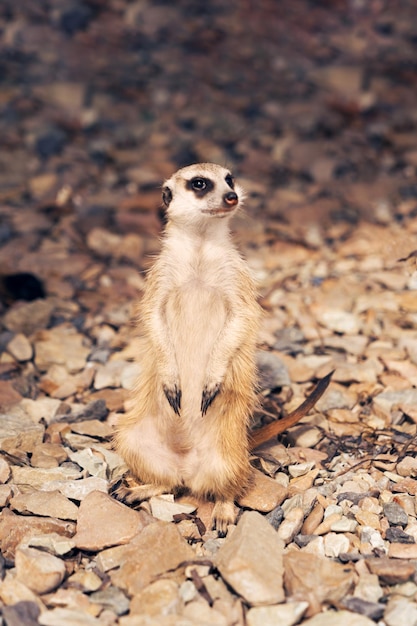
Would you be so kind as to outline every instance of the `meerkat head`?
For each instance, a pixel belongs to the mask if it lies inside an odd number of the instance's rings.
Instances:
[[[230,218],[242,204],[243,192],[240,186],[236,184],[229,170],[218,165],[207,163],[201,163],[182,168],[164,183],[162,194],[164,204],[166,208],[167,216],[170,221],[187,225],[194,223],[198,225],[213,219],[219,219]]]

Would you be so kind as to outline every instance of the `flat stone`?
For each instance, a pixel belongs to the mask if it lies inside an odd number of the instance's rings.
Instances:
[[[175,502],[173,496],[171,497],[158,496],[150,498],[149,502],[152,516],[157,519],[164,521],[174,521],[174,515],[185,513],[190,514],[196,510],[196,506],[192,505],[182,504]]]
[[[97,477],[106,481],[107,471],[107,465],[101,455],[94,453],[91,448],[86,448],[75,452],[70,452],[69,457],[73,462],[78,464],[79,466],[88,471],[88,474],[92,477]]]
[[[40,626],[100,626],[104,623],[100,619],[79,610],[63,608],[55,608],[40,614],[39,621]]]
[[[194,551],[180,535],[174,524],[160,521],[147,525],[127,546],[119,546],[119,556],[120,568],[109,574],[114,585],[123,589],[133,596],[137,594],[164,573],[175,570],[182,563],[196,557]]]
[[[360,598],[350,597],[343,601],[343,606],[345,607],[354,613],[358,613],[365,616],[372,620],[377,621],[381,619],[384,613],[385,609],[385,604],[379,603],[369,602]]]
[[[285,604],[276,606],[255,607],[250,609],[246,615],[247,626],[278,626],[293,626],[298,623],[308,607],[308,602],[289,602]]]
[[[417,477],[417,457],[406,456],[397,464],[396,468],[396,472],[401,476],[414,478]]]
[[[127,613],[130,605],[129,600],[121,590],[111,585],[103,589],[95,592],[90,595],[90,600],[104,607],[104,608],[112,610],[117,616]]]
[[[0,508],[6,507],[8,504],[13,494],[13,490],[11,484],[3,485],[4,484],[0,485]]]
[[[12,509],[20,513],[30,513],[37,515],[67,520],[76,520],[78,516],[78,507],[67,498],[57,491],[46,492],[34,491],[35,492],[18,494],[11,499],[10,504]]]
[[[407,559],[417,559],[417,544],[390,543],[388,550],[388,556],[392,558]]]
[[[79,508],[77,530],[74,540],[77,548],[92,551],[97,551],[107,547],[128,543],[132,538],[144,528],[145,524],[143,520],[142,512],[138,512],[115,500],[106,494],[98,491],[93,491],[82,500]]]
[[[31,457],[31,466],[40,468],[49,469],[57,467],[68,459],[67,451],[61,445],[50,443],[43,443],[34,450]]]
[[[16,575],[18,580],[24,584],[30,589],[36,593],[41,594],[50,592],[57,587],[63,581],[66,570],[64,562],[57,557],[36,549],[27,547],[20,547],[16,550],[15,559]]]
[[[24,584],[17,579],[15,569],[12,571],[7,571],[5,576],[0,585],[0,600],[7,606],[16,606],[21,603],[27,602],[34,603],[41,611],[45,610],[45,606],[40,598]],[[21,622],[16,625],[21,626]]]
[[[328,611],[319,613],[312,618],[303,622],[303,626],[375,626],[375,622],[362,615],[343,610],[341,611]],[[395,625],[398,626],[399,622]]]
[[[399,583],[407,582],[416,573],[416,567],[408,561],[385,557],[378,558],[367,558],[366,563],[370,571],[378,576],[382,582],[388,585],[401,584]]]
[[[38,619],[40,612],[40,608],[35,602],[27,601],[21,601],[11,606],[2,606],[2,614],[6,622],[7,626],[38,626]]]
[[[383,507],[383,512],[389,523],[394,526],[398,525],[404,527],[408,524],[408,515],[400,505],[395,502],[388,502]]]
[[[56,416],[57,412],[61,406],[62,402],[58,399],[46,397],[42,398],[38,398],[34,400],[27,398],[22,399],[20,404],[32,420],[34,422],[38,422],[43,419],[48,425],[52,422]]]
[[[245,494],[238,500],[238,504],[242,507],[256,510],[262,512],[270,512],[283,502],[287,495],[287,489],[276,481],[255,469],[252,474],[253,479]]]
[[[287,368],[284,362],[275,353],[262,350],[258,350],[256,354],[259,380],[259,385],[262,390],[279,388],[285,386],[289,386],[291,382]]]
[[[235,530],[216,554],[216,565],[225,581],[252,606],[264,604],[275,604],[283,601],[285,597],[283,586],[283,571],[282,564],[283,544],[272,527],[259,513],[245,510]]]
[[[52,533],[35,535],[29,538],[26,544],[30,547],[39,548],[57,556],[61,556],[70,552],[75,547],[75,543],[73,539],[51,532]]]
[[[35,347],[35,364],[41,372],[46,372],[52,365],[64,365],[70,374],[81,371],[86,365],[86,360],[89,353],[90,349],[84,345],[85,341],[85,336],[76,331],[72,326],[62,325],[49,330],[40,331],[36,334],[34,339]]]
[[[162,579],[154,582],[146,587],[133,597],[130,607],[130,614],[147,615],[154,616],[178,612],[180,605],[179,587],[175,581],[167,579]]]
[[[357,335],[360,329],[359,318],[355,315],[342,309],[330,308],[323,305],[313,304],[311,310],[317,321],[321,325],[335,332],[350,335]]]
[[[284,555],[285,579],[285,586],[288,594],[297,599],[308,601],[311,607],[321,606],[325,603],[335,604],[339,602],[350,592],[353,587],[356,575],[353,568],[348,565],[343,565],[312,553],[302,552],[289,552]]]
[[[382,598],[384,594],[379,582],[378,576],[374,574],[364,573],[366,574],[361,573],[353,594],[354,597],[357,597],[369,602],[376,603]]]
[[[75,532],[75,524],[72,522],[59,520],[54,518],[50,518],[31,516],[22,516],[11,514],[5,515],[4,512],[0,516],[0,539],[1,549],[4,557],[13,560],[16,546],[23,541],[28,542],[32,536],[42,534],[55,533],[67,537],[72,537]]]
[[[13,466],[12,469],[13,480],[16,485],[30,485],[32,488],[45,490],[45,486],[52,481],[67,480],[72,480],[81,475],[81,472],[70,467],[63,466],[49,469]],[[49,491],[55,489],[47,489]]]
[[[286,544],[290,543],[294,538],[300,531],[303,523],[304,517],[304,513],[301,507],[297,507],[290,510],[283,521],[280,525],[277,531],[278,537]]]
[[[41,488],[44,491],[52,491],[57,490],[66,497],[72,500],[82,501],[92,492],[98,491],[107,494],[108,490],[108,481],[102,478],[92,476],[84,479],[74,480],[52,480],[43,484]]]
[[[80,568],[66,580],[69,586],[75,586],[80,589],[84,592],[89,593],[94,592],[101,588],[103,582],[101,578],[95,573],[93,571]]]
[[[20,333],[28,337],[37,330],[47,327],[49,323],[54,307],[53,301],[46,299],[38,299],[31,302],[20,302],[12,307],[3,317],[4,326],[9,330],[16,333]]]
[[[326,534],[324,538],[324,544],[325,556],[332,558],[338,558],[340,554],[348,552],[350,544],[348,537],[342,534],[338,534],[331,532]]]
[[[0,414],[0,448],[6,451],[16,449],[20,449],[26,452],[32,452],[38,445],[42,443],[44,432],[44,427],[39,424],[35,424],[30,418],[23,415],[18,415]]]
[[[31,344],[25,335],[21,333],[17,333],[7,345],[7,350],[17,361],[22,362],[28,361],[32,358],[33,354],[33,349]]]
[[[10,467],[6,460],[2,457],[0,457],[0,483],[5,483],[9,479],[10,475],[11,472]]]
[[[404,624],[411,625],[417,624],[417,604],[404,598],[391,598],[384,613],[384,621],[387,626],[398,626]]]

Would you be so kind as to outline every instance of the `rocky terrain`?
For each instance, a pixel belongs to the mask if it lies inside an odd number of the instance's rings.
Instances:
[[[209,2],[126,0],[3,0],[0,9],[0,413],[0,612],[3,626],[296,626],[417,626],[417,264],[417,110],[417,15],[412,0],[346,0],[311,2],[307,0]],[[162,230],[160,184],[179,167],[197,161],[212,161],[229,166],[246,190],[246,209],[234,221],[235,237],[257,280],[264,316],[258,354],[262,407],[253,418],[253,428],[284,416],[301,403],[316,381],[334,369],[332,383],[311,414],[283,435],[253,452],[254,485],[237,504],[239,522],[221,539],[209,527],[212,504],[170,495],[154,498],[136,511],[111,497],[110,487],[126,470],[111,446],[112,433],[141,365],[134,360],[139,340],[131,322]]]

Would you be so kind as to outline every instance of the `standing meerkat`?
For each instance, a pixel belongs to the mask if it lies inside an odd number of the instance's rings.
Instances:
[[[231,241],[229,227],[230,219],[242,204],[242,190],[227,169],[209,162],[181,168],[163,186],[163,198],[168,219],[161,252],[147,278],[145,292],[141,303],[140,322],[145,346],[140,376],[133,394],[132,407],[120,420],[115,437],[116,448],[140,484],[119,488],[118,495],[130,503],[184,487],[197,497],[214,499],[213,526],[221,535],[235,519],[234,501],[245,491],[250,478],[248,421],[256,402],[255,387],[256,381],[255,350],[261,310],[257,302],[255,287],[246,264]]]

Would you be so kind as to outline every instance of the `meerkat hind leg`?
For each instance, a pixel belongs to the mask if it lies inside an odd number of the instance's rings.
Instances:
[[[229,524],[234,524],[236,520],[237,511],[232,500],[216,500],[212,515],[212,528],[218,531],[219,537],[225,537],[227,533],[227,528]]]

